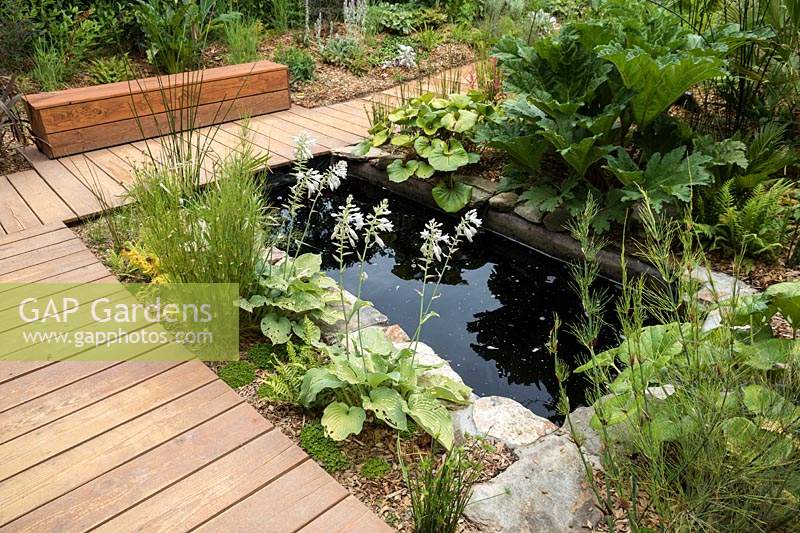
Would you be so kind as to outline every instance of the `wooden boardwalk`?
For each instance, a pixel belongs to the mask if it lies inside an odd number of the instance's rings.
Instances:
[[[387,526],[201,362],[133,361],[0,362],[0,531],[187,531],[196,528],[211,531],[391,531]],[[66,226],[59,223],[38,226],[0,238],[0,283],[68,282],[117,284],[116,279]],[[8,289],[0,285],[0,309],[11,307],[23,289]]]
[[[188,531],[252,531],[379,532],[391,529],[200,362],[131,361],[119,362],[0,362],[0,531]],[[52,160],[30,147],[23,151],[34,169],[0,177],[0,283],[117,283],[115,278],[65,224],[100,213],[101,206],[89,188],[98,188],[115,205],[126,204],[134,166],[144,164],[148,147],[157,151],[159,141],[151,139]],[[417,89],[416,81],[407,90],[393,89],[348,102],[312,109],[295,106],[289,110],[224,124],[216,131],[210,147],[221,158],[236,148],[244,126],[260,154],[269,153],[271,167],[291,164],[293,137],[305,131],[317,139],[316,156],[361,141],[369,126],[366,110],[374,103],[391,104]],[[26,290],[0,287],[0,314],[15,303],[15,294]],[[460,68],[459,75],[466,80],[470,70]],[[200,130],[209,135],[215,128]]]

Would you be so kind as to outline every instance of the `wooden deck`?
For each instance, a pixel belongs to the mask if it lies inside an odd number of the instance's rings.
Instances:
[[[0,362],[0,531],[128,531],[132,530],[165,531],[253,531],[376,532],[392,530],[200,362],[132,362]],[[0,177],[0,282],[117,283],[115,278],[82,243],[65,224],[99,213],[102,208],[89,188],[96,185],[117,205],[124,205],[134,166],[145,162],[147,148],[158,149],[157,140],[146,140],[51,160],[32,147],[23,150],[34,169]],[[372,102],[395,103],[401,90],[395,88],[362,98],[311,110],[300,107],[221,125],[211,147],[221,157],[236,148],[243,125],[247,127],[260,153],[269,153],[271,166],[291,164],[293,137],[306,130],[318,141],[315,156],[361,141],[369,126],[366,110]],[[7,310],[14,294],[0,287],[0,312]],[[467,81],[468,67],[458,72]]]
[[[0,531],[187,531],[195,528],[212,531],[391,531],[388,527],[201,362],[124,361],[66,362],[0,362]],[[59,222],[38,226],[0,238],[0,281],[29,284],[35,282],[118,283],[72,231]],[[6,289],[0,285],[0,308],[6,309],[14,300]]]

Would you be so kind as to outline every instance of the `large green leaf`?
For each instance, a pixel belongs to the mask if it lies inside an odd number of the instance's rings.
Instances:
[[[260,327],[263,334],[274,344],[285,344],[290,338],[292,330],[292,326],[290,320],[283,316],[273,313],[268,313],[261,319]]]
[[[373,389],[369,392],[369,396],[362,396],[362,406],[367,410],[374,412],[376,417],[392,427],[403,431],[407,430],[407,418],[405,412],[407,407],[405,402],[396,390],[386,387],[378,387]]]
[[[237,302],[239,307],[244,310],[248,312],[252,312],[256,308],[262,307],[267,303],[267,299],[263,295],[255,294],[248,299],[240,298]]]
[[[325,367],[315,367],[309,369],[303,377],[299,401],[306,406],[310,406],[316,399],[319,393],[328,389],[337,389],[346,385]]]
[[[455,213],[461,210],[469,203],[472,193],[472,187],[463,183],[456,181],[451,188],[443,182],[434,187],[431,192],[434,199],[438,206],[447,212]]]
[[[362,430],[366,415],[365,411],[361,407],[355,406],[349,406],[342,402],[333,402],[327,406],[323,413],[321,421],[327,436],[334,440],[339,441],[346,439],[350,435],[359,434]]]
[[[450,172],[457,170],[457,169],[470,163],[469,155],[461,143],[455,139],[451,139],[448,144],[442,141],[436,143],[437,138],[432,144],[431,150],[428,157],[429,164],[437,171]]]
[[[456,133],[463,133],[474,127],[478,120],[478,116],[475,112],[464,109],[448,113],[441,118],[442,125],[447,129]]]
[[[421,377],[419,381],[419,386],[423,388],[426,392],[436,398],[449,401],[454,403],[465,404],[469,403],[472,389],[466,385],[441,374],[426,374]]]
[[[631,101],[634,118],[642,129],[664,112],[685,92],[696,84],[723,74],[724,61],[719,57],[708,55],[701,55],[693,51],[681,51],[654,58],[640,47],[625,48],[618,43],[597,47],[599,55],[614,64],[627,88],[633,90],[635,94]]]
[[[302,277],[308,277],[321,271],[322,258],[320,254],[305,253],[300,255],[294,260],[292,265],[295,276]]]
[[[386,167],[387,173],[390,181],[397,183],[402,183],[411,177],[416,171],[420,161],[413,159],[406,162],[399,159],[396,159]]]
[[[420,392],[409,394],[407,401],[407,414],[411,416],[417,424],[438,441],[448,450],[452,448],[454,437],[453,428],[450,415],[446,408],[435,398],[427,394]]]
[[[800,282],[784,282],[772,285],[763,293],[770,299],[771,303],[795,329],[800,328]]]

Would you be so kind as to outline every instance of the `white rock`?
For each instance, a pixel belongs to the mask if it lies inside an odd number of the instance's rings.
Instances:
[[[510,448],[515,448],[533,443],[545,435],[558,429],[556,425],[546,419],[536,415],[519,403],[509,398],[497,396],[489,396],[477,399],[472,406],[472,418],[478,435],[495,438],[503,442]]]

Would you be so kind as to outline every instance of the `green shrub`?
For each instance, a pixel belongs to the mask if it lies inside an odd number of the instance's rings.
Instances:
[[[335,472],[343,470],[348,467],[349,462],[344,454],[333,440],[326,436],[324,429],[319,422],[311,422],[305,424],[301,430],[300,439],[300,446],[329,472]]]
[[[346,68],[355,74],[360,74],[365,72],[368,67],[368,61],[366,57],[366,51],[362,44],[355,38],[336,35],[327,40],[324,46],[320,52],[324,60],[328,63]]]
[[[54,42],[47,39],[39,39],[34,46],[33,65],[30,75],[31,79],[39,85],[43,91],[54,91],[62,88],[71,73],[66,61],[65,53],[60,43]]]
[[[129,80],[133,77],[129,67],[129,61],[126,54],[121,56],[113,56],[97,58],[91,61],[87,68],[87,72],[95,84],[103,84]]]
[[[252,62],[259,59],[259,47],[264,34],[262,22],[255,20],[243,20],[239,17],[225,22],[223,26],[223,31],[224,41],[228,49],[227,56],[228,63],[233,64]]]
[[[233,14],[215,15],[215,0],[139,0],[135,13],[142,32],[145,38],[146,53],[149,61],[163,72],[176,73],[197,67],[203,50],[208,40],[209,33],[224,23],[237,17]]]
[[[297,83],[307,82],[314,79],[315,73],[315,61],[313,56],[309,52],[297,47],[292,46],[288,47],[281,47],[277,49],[274,56],[274,60],[279,63],[287,65],[291,83]]]
[[[428,27],[432,28],[437,27],[446,22],[447,16],[433,8],[419,8],[412,4],[392,4],[380,3],[369,7],[372,14],[368,15],[373,24],[390,32],[409,35],[422,28]]]
[[[36,26],[34,17],[24,0],[6,0],[0,4],[0,18],[3,22],[0,26],[0,48],[3,52],[0,56],[0,72],[15,72],[23,69],[32,56],[32,47],[36,37]]]
[[[218,374],[220,379],[233,388],[239,388],[251,383],[256,379],[255,366],[251,363],[247,361],[233,361],[228,363],[219,370]]]
[[[376,480],[382,478],[391,471],[391,466],[383,457],[370,457],[362,465],[360,471],[362,476],[370,480]]]
[[[241,296],[248,297],[256,287],[258,263],[268,235],[268,216],[260,179],[255,176],[255,171],[264,165],[263,158],[255,157],[253,145],[247,139],[248,131],[242,128],[242,145],[222,161],[214,163],[215,180],[200,191],[199,184],[204,152],[202,142],[189,133],[165,136],[159,158],[137,169],[130,192],[140,224],[139,238],[143,247],[158,258],[161,274],[169,281],[177,283],[237,283]]]
[[[472,493],[472,487],[479,480],[481,473],[480,465],[468,459],[461,448],[450,450],[439,462],[432,447],[430,455],[414,468],[410,468],[401,460],[401,466],[406,484],[410,495],[414,521],[414,531],[422,533],[453,533],[457,531],[459,522]]]
[[[644,257],[654,266],[663,282],[650,284],[625,278],[617,307],[622,341],[614,348],[596,354],[603,297],[591,286],[597,278],[597,249],[587,221],[578,222],[573,233],[583,248],[591,251],[586,262],[573,268],[586,317],[570,327],[586,350],[587,362],[574,370],[591,381],[594,413],[590,425],[604,444],[601,459],[605,469],[605,488],[596,492],[607,509],[619,508],[610,493],[631,503],[625,515],[633,530],[649,527],[655,520],[640,513],[641,495],[656,514],[659,527],[667,531],[742,531],[746,530],[775,531],[797,529],[796,505],[800,494],[800,405],[800,341],[774,337],[770,323],[778,312],[788,321],[794,338],[800,323],[800,283],[782,283],[769,287],[764,293],[747,296],[718,294],[719,305],[708,305],[696,297],[698,284],[685,273],[702,262],[691,227],[655,215],[647,203],[641,213],[645,231],[641,248]],[[558,409],[566,415],[570,410],[563,387]],[[557,374],[561,383],[570,375],[561,362]],[[582,436],[573,428],[575,442],[582,442]],[[557,355],[557,342],[550,342],[551,351]]]

